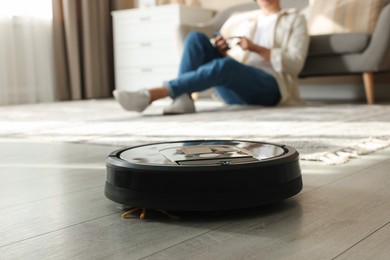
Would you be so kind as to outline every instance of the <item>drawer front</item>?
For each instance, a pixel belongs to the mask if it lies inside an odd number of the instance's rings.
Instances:
[[[176,22],[180,21],[186,23],[194,23],[203,22],[212,19],[215,12],[212,10],[205,9],[197,7],[191,7],[183,5],[172,4],[170,5],[162,5],[150,8],[146,8],[132,9],[116,11],[112,12],[114,22],[140,23],[157,22],[165,21],[170,19],[171,21],[175,20]]]
[[[146,13],[144,14],[135,14],[129,15],[125,17],[114,17],[114,26],[119,26],[117,27],[126,26],[142,26],[148,24],[169,23],[178,23],[179,21],[179,15],[176,11],[175,13],[169,12],[164,12],[166,13],[161,13],[157,15],[153,14]]]
[[[132,9],[116,11],[112,12],[114,24],[118,23],[139,24],[154,22],[158,23],[164,21],[178,21],[179,17],[180,10],[179,6],[172,5],[166,6],[160,6],[152,8],[138,9]]]
[[[180,59],[180,54],[174,42],[146,42],[142,43],[133,43],[125,45],[115,45],[115,64],[117,68],[132,67],[155,67],[174,66],[178,66]]]
[[[131,91],[147,88],[157,87],[162,85],[164,81],[174,79],[177,75],[177,68],[171,67],[167,67],[165,68],[155,68],[133,69],[120,69],[116,70],[116,89],[129,90],[133,90]]]
[[[165,22],[159,23],[151,23],[140,25],[126,25],[114,27],[114,39],[115,43],[137,42],[152,41],[168,41],[177,38],[179,24],[175,23]]]
[[[159,40],[172,39],[175,35],[180,22],[179,8],[156,8],[141,10],[130,12],[125,15],[123,14],[114,16],[114,36],[116,42],[121,42],[153,40],[161,39]]]

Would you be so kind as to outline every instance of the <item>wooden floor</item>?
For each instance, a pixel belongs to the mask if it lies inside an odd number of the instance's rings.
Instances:
[[[305,187],[300,194],[280,204],[240,211],[196,214],[186,214],[176,221],[153,212],[148,215],[146,220],[133,219],[122,219],[120,207],[104,197],[103,191],[105,179],[105,156],[117,147],[68,144],[24,143],[19,141],[1,140],[0,148],[0,259],[285,259],[390,259],[390,149],[380,151],[340,166],[328,166],[313,162],[301,162]]]

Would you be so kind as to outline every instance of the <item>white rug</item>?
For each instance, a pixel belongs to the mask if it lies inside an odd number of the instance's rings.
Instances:
[[[118,146],[129,146],[152,142],[198,139],[233,139],[252,140],[279,143],[293,146],[298,150],[303,160],[318,160],[328,164],[339,164],[344,163],[350,159],[386,147],[390,145],[390,105],[315,105],[308,105],[304,107],[253,107],[225,106],[218,102],[209,100],[201,100],[196,103],[198,113],[189,115],[161,116],[162,108],[171,101],[163,100],[155,103],[142,114],[123,111],[114,100],[91,100],[87,101],[61,102],[46,104],[0,107],[0,138],[18,138],[37,141],[84,143]]]

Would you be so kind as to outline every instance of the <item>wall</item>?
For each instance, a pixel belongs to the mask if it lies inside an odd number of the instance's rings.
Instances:
[[[200,0],[201,6],[205,8],[219,10],[235,5],[235,4],[248,3],[248,0]]]

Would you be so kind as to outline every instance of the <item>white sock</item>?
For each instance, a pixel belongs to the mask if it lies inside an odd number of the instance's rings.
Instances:
[[[146,90],[142,90],[134,92],[130,91],[122,90],[115,90],[114,89],[113,94],[115,98],[119,103],[122,107],[124,109],[130,111],[134,111],[141,112],[147,108],[150,104],[150,96],[149,91],[145,89]]]

